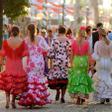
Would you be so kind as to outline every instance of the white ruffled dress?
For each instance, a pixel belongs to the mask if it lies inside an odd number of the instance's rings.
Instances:
[[[94,50],[93,57],[96,61],[96,66],[95,66],[97,73],[96,71],[95,77],[97,77],[96,91],[94,95],[95,99],[96,100],[100,100],[104,98],[107,98],[112,99],[112,44],[107,45],[103,40],[99,40],[101,41],[96,42]]]

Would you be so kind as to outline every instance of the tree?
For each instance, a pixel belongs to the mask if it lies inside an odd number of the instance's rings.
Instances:
[[[27,9],[26,11],[25,7],[29,7],[29,0],[4,0],[6,1],[4,7],[4,13],[5,15],[13,20],[15,19],[21,15],[23,15],[27,14]]]
[[[17,18],[21,15],[23,15],[27,14],[27,9],[26,11],[25,7],[29,7],[29,0],[0,0],[0,48],[2,43],[2,39],[3,25],[3,15],[5,15],[11,19],[11,20],[15,20]]]

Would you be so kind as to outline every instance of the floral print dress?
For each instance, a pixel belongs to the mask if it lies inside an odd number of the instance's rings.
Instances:
[[[53,39],[51,46],[51,48],[48,54],[49,57],[53,59],[53,66],[49,72],[48,74],[49,86],[51,89],[59,89],[65,87],[65,89],[68,82],[68,78],[67,80],[68,76],[68,72],[69,56],[71,51],[70,50],[70,44],[69,40],[65,39],[67,40],[65,42],[61,42],[57,39]]]
[[[23,106],[31,106],[38,105],[40,106],[50,103],[49,96],[50,95],[47,91],[47,81],[48,83],[47,79],[44,75],[44,64],[43,51],[42,47],[40,43],[42,41],[38,41],[38,45],[35,45],[31,43],[29,43],[26,41],[28,47],[29,53],[29,57],[27,61],[26,71],[28,76],[28,89],[26,93],[22,94],[21,100],[20,98],[19,104]],[[42,37],[41,39],[43,39]]]

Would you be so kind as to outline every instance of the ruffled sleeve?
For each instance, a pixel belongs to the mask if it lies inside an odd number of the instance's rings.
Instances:
[[[96,61],[100,59],[100,57],[98,53],[98,42],[96,42],[94,48],[94,53],[92,55],[93,59],[97,60]]]

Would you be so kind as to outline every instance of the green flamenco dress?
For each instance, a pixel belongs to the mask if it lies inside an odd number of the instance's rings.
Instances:
[[[68,82],[68,92],[75,97],[75,95],[77,96],[81,95],[81,96],[83,95],[85,97],[89,95],[89,93],[93,92],[94,90],[92,86],[93,82],[91,78],[89,77],[88,72],[88,56],[75,56],[73,61],[74,65],[69,71]]]

